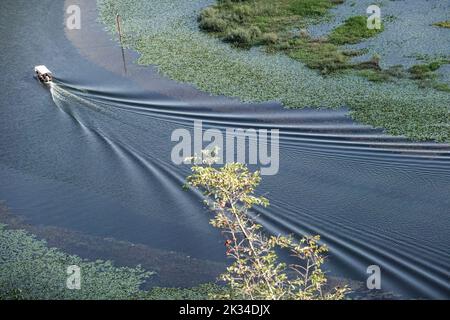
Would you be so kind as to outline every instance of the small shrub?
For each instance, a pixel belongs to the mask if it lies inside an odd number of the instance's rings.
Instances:
[[[261,30],[256,26],[251,26],[248,30],[248,31],[253,42],[255,42],[259,40],[261,38],[262,34]]]
[[[219,33],[225,31],[227,27],[227,24],[223,19],[214,17],[204,17],[206,18],[202,18],[199,22],[199,27],[203,30],[210,32],[217,32]]]
[[[278,35],[275,33],[264,33],[262,37],[262,42],[265,44],[269,45],[274,44],[278,42]]]
[[[301,29],[299,32],[299,36],[303,38],[308,38],[310,37],[309,33],[307,29]]]
[[[252,8],[248,5],[240,5],[233,8],[234,19],[241,22],[246,20],[252,13]]]
[[[215,8],[211,7],[206,7],[208,8],[203,9],[200,14],[199,17],[200,20],[204,18],[211,18],[216,17],[216,16],[218,12]]]
[[[215,160],[215,152],[204,151],[203,165],[197,165],[192,167],[193,174],[187,180],[188,186],[200,189],[207,198],[206,202],[213,211],[215,215],[211,222],[214,227],[221,229],[225,239],[226,255],[235,261],[220,278],[227,283],[230,290],[221,294],[216,298],[259,300],[263,299],[276,300],[286,299],[299,300],[326,299],[343,299],[348,288],[335,288],[325,291],[324,287],[327,281],[324,273],[321,269],[324,259],[323,254],[327,251],[326,247],[319,244],[320,237],[306,237],[296,242],[293,237],[277,236],[266,236],[254,219],[249,216],[249,211],[255,206],[268,206],[268,200],[263,197],[258,197],[254,193],[261,180],[259,172],[250,172],[244,164],[237,163],[227,164],[223,167],[217,169],[211,166],[210,157]],[[289,265],[279,261],[276,249],[287,250],[295,257],[299,259],[298,263]],[[294,272],[287,272],[288,268]]]
[[[233,29],[228,31],[224,37],[224,41],[229,42],[237,46],[242,47],[247,47],[251,46],[252,42],[252,36],[248,29],[241,28],[236,28],[238,29]]]

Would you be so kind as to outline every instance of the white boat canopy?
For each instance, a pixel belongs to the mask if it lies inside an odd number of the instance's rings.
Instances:
[[[43,65],[38,65],[40,66],[35,66],[35,72],[39,73],[41,75],[47,74],[51,75],[51,71],[45,66]]]

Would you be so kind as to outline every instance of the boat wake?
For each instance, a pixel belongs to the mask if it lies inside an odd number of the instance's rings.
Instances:
[[[179,128],[193,130],[194,121],[202,121],[204,129],[215,128],[223,131],[229,128],[280,129],[280,172],[275,176],[265,177],[260,189],[271,201],[270,208],[257,210],[261,222],[270,233],[319,234],[330,248],[329,268],[336,274],[364,281],[367,267],[374,264],[379,265],[383,273],[383,288],[408,296],[419,297],[448,298],[448,272],[450,265],[448,234],[450,230],[448,219],[450,180],[450,148],[448,144],[430,142],[416,143],[405,138],[385,135],[381,130],[352,122],[347,110],[284,110],[275,106],[229,105],[219,108],[192,105],[162,98],[157,99],[144,92],[101,91],[56,81],[51,87],[52,97],[57,106],[77,124],[97,152],[98,162],[107,161],[111,154],[120,164],[116,173],[118,181],[126,181],[127,191],[116,194],[125,201],[141,205],[141,209],[156,208],[147,213],[160,220],[186,226],[204,234],[208,218],[199,207],[199,194],[183,192],[181,186],[189,172],[189,167],[175,165],[170,160],[172,144],[170,137],[172,131]],[[165,241],[174,241],[169,235]]]

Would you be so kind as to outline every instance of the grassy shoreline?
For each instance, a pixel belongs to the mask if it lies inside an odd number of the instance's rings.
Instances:
[[[426,86],[419,88],[414,80],[401,78],[390,81],[369,81],[359,75],[345,73],[329,76],[324,76],[281,53],[269,54],[257,47],[250,50],[236,49],[216,38],[199,31],[197,18],[202,9],[215,3],[211,1],[185,2],[176,7],[168,0],[155,1],[131,0],[98,0],[100,18],[105,24],[110,32],[114,34],[114,17],[118,12],[122,17],[126,45],[142,54],[137,62],[144,65],[156,65],[162,74],[180,82],[192,84],[199,89],[212,94],[229,96],[238,98],[245,102],[254,102],[277,101],[289,108],[301,108],[305,107],[330,108],[349,107],[353,118],[360,122],[385,129],[388,134],[403,135],[415,140],[432,140],[450,142],[450,94]]]

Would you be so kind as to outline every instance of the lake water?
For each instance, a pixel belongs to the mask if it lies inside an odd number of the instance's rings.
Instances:
[[[138,67],[131,62],[132,53],[127,52],[128,75],[122,73],[120,49],[92,18],[85,26],[92,28],[93,39],[68,39],[64,27],[64,3],[60,1],[2,0],[0,15],[2,63],[0,106],[0,197],[12,210],[34,225],[61,227],[94,236],[145,245],[208,261],[225,262],[223,241],[219,233],[208,224],[210,217],[197,194],[181,189],[190,167],[173,165],[170,157],[174,143],[170,140],[173,130],[180,128],[193,129],[193,120],[202,120],[205,128],[280,128],[280,169],[277,175],[264,177],[259,192],[269,198],[272,206],[259,212],[260,220],[270,233],[320,234],[331,249],[326,267],[331,274],[365,282],[368,265],[379,265],[382,269],[382,289],[407,297],[449,298],[450,242],[450,146],[430,143],[418,144],[383,135],[379,130],[353,123],[344,111],[288,111],[275,104],[246,105],[221,97],[211,97],[192,88],[163,79],[151,68]],[[54,72],[56,80],[50,91],[32,77],[33,66],[43,63]],[[103,63],[98,62],[99,53],[103,54]],[[91,48],[83,51],[82,43]],[[89,15],[96,13],[90,8]]]

